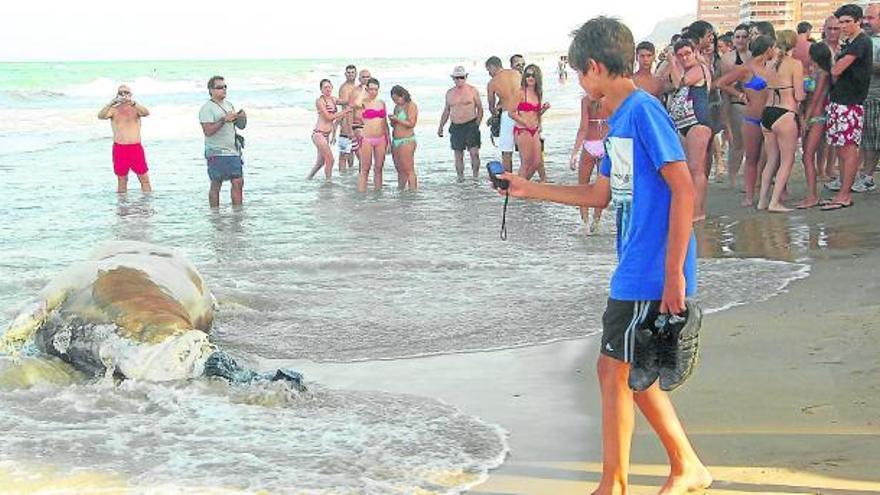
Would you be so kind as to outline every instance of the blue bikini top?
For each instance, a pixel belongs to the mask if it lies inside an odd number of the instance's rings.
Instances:
[[[761,91],[767,88],[767,81],[756,74],[755,73],[750,80],[743,85],[743,87],[752,90],[757,91]]]

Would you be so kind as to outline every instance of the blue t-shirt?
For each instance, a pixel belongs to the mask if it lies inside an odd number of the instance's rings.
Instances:
[[[612,201],[616,208],[618,265],[611,279],[611,298],[624,301],[645,300],[660,300],[663,293],[671,195],[671,191],[659,171],[666,163],[685,161],[685,156],[672,120],[657,99],[642,90],[637,90],[628,96],[609,119],[609,132],[605,142],[607,152],[599,171],[610,180]],[[693,296],[696,291],[696,243],[692,232],[684,265],[687,297]]]

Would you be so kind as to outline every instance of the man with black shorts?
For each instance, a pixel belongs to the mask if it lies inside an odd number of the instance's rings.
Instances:
[[[468,74],[463,66],[456,66],[451,75],[455,86],[446,92],[445,105],[438,130],[438,136],[442,138],[447,121],[451,120],[449,131],[451,146],[454,151],[455,159],[455,166],[459,182],[464,180],[464,150],[467,149],[470,155],[473,177],[478,178],[480,164],[479,149],[481,144],[480,125],[483,115],[483,110],[479,92],[475,87],[466,83]]]
[[[212,76],[207,85],[211,99],[202,106],[199,112],[199,118],[205,137],[205,156],[208,165],[207,170],[211,183],[209,191],[209,206],[216,209],[219,205],[219,195],[223,181],[231,181],[231,200],[233,205],[241,205],[243,200],[243,162],[241,156],[241,146],[236,129],[244,129],[248,121],[244,110],[237,110],[226,98],[227,84],[222,76]]]

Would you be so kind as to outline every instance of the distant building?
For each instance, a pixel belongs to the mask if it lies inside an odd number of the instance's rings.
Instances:
[[[720,33],[731,31],[739,24],[740,14],[740,4],[741,0],[698,0],[698,7],[697,18],[708,22],[714,26],[716,30]]]
[[[815,38],[817,38],[825,19],[830,15],[840,6],[846,3],[854,3],[866,7],[870,1],[860,0],[849,2],[844,1],[812,0],[698,0],[697,18],[711,23],[716,29],[720,33],[732,30],[737,24],[764,21],[770,21],[777,30],[782,29],[796,29],[797,24],[801,21],[806,21],[813,25]]]

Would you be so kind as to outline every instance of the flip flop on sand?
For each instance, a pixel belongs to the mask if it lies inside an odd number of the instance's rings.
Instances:
[[[843,209],[848,208],[854,204],[852,200],[848,203],[835,202],[831,201],[819,208],[823,211],[831,211]]]
[[[815,207],[820,206],[820,202],[816,202],[808,205],[796,205],[795,208],[801,210],[810,209]]]

